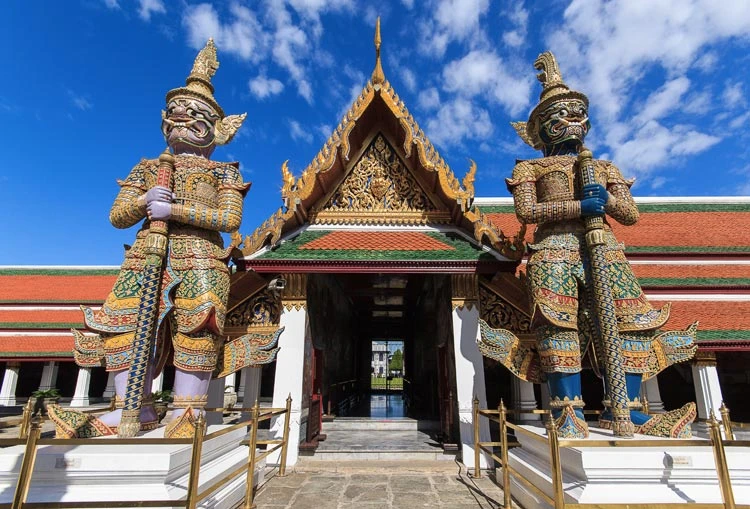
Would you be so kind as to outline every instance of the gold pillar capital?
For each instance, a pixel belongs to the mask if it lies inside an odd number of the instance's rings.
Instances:
[[[307,287],[307,275],[298,273],[282,274],[282,276],[285,282],[285,286],[281,292],[281,296],[283,307],[287,310],[296,309],[298,310],[306,307]]]
[[[470,309],[479,303],[479,295],[478,276],[475,274],[451,274],[452,294],[452,309],[462,309],[466,307]]]
[[[717,360],[716,353],[712,351],[707,351],[698,349],[694,357],[691,362],[694,366],[699,367],[708,367],[713,366],[714,368],[717,364]]]

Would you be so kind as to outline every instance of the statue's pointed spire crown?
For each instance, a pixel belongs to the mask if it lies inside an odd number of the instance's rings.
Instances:
[[[376,53],[376,60],[375,67],[372,74],[371,78],[371,82],[376,85],[384,83],[385,78],[381,62],[380,51],[381,44],[380,23],[380,17],[377,17],[376,24],[374,42]]]
[[[196,57],[191,71],[186,80],[186,85],[172,90],[167,93],[166,100],[168,103],[173,97],[180,96],[188,96],[197,98],[207,102],[210,106],[214,107],[223,119],[224,113],[213,95],[214,89],[211,80],[219,66],[216,47],[212,38],[210,38],[204,48],[200,50]]]

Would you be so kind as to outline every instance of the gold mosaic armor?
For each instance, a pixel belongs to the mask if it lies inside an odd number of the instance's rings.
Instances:
[[[518,162],[507,184],[514,197],[516,213],[521,223],[537,223],[527,268],[527,277],[532,305],[532,320],[538,341],[537,348],[543,372],[577,373],[581,368],[581,358],[594,334],[594,303],[583,267],[589,263],[585,240],[585,228],[580,208],[580,185],[575,155],[560,155]],[[624,246],[617,242],[605,220],[604,236],[608,266],[626,371],[652,376],[671,364],[687,360],[695,347],[675,344],[672,336],[658,335],[658,329],[668,321],[670,307],[655,309],[647,300],[624,254]],[[638,211],[629,190],[634,180],[625,180],[612,162],[597,160],[595,164],[596,181],[606,188],[609,195],[605,210],[608,216],[625,225],[632,225],[638,220]]]
[[[175,162],[172,211],[169,228],[168,254],[163,278],[159,310],[159,322],[166,321],[166,335],[170,334],[175,366],[186,371],[213,371],[216,367],[225,317],[229,286],[229,270],[227,264],[231,249],[224,248],[220,232],[234,232],[239,228],[242,215],[242,200],[250,184],[244,184],[236,163],[214,162],[198,156],[178,155]],[[126,248],[125,260],[113,289],[98,312],[84,307],[86,325],[91,330],[100,333],[103,341],[102,352],[108,372],[129,368],[134,333],[136,328],[142,274],[146,258],[145,245],[150,223],[147,219],[137,234],[134,246]],[[120,182],[121,188],[110,213],[110,220],[117,228],[128,228],[146,217],[145,193],[156,185],[158,160],[144,160],[135,166],[126,179]],[[155,372],[159,372],[169,354],[169,342],[160,338]]]

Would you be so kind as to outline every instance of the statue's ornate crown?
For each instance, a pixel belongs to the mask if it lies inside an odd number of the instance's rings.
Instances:
[[[560,100],[575,99],[582,100],[588,108],[588,98],[582,93],[570,89],[564,82],[555,57],[549,50],[538,56],[534,63],[534,67],[541,72],[537,76],[543,87],[538,105],[530,113],[528,122],[512,122],[511,124],[521,138],[528,144],[536,149],[541,149],[542,143],[538,136],[538,128],[536,121],[540,111],[547,108],[552,103]]]
[[[216,144],[226,144],[231,140],[246,118],[246,114],[225,116],[224,110],[220,107],[213,94],[214,90],[211,80],[219,67],[216,47],[211,37],[204,48],[200,50],[195,60],[190,74],[187,78],[185,86],[170,90],[166,96],[167,103],[175,97],[184,96],[195,98],[206,103],[216,110],[221,119],[216,125]]]

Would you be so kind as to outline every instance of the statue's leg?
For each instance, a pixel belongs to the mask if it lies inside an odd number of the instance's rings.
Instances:
[[[586,438],[588,434],[588,427],[584,419],[583,410],[584,403],[582,397],[580,372],[581,368],[581,354],[577,331],[563,328],[552,325],[543,325],[536,328],[537,346],[541,359],[542,368],[546,375],[551,401],[552,413],[556,423],[558,435],[562,438]]]
[[[128,369],[124,369],[115,372],[114,378],[115,386],[115,410],[102,415],[98,418],[108,426],[115,427],[119,424],[121,417],[123,403],[126,390],[128,374]],[[155,427],[158,420],[151,395],[148,394],[144,396],[143,404],[141,409],[140,420],[142,425],[142,429],[149,429]],[[150,390],[153,377],[150,369],[146,378],[146,387]]]
[[[695,404],[691,402],[678,409],[651,416],[642,412],[643,408],[640,398],[640,393],[642,378],[642,373],[626,373],[626,380],[631,409],[630,414],[636,433],[654,436],[674,438],[688,438],[692,436],[691,425],[697,414]]]

